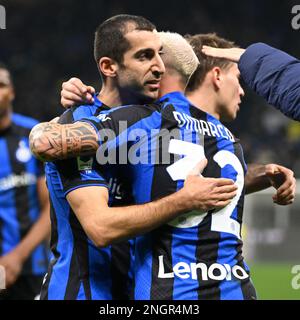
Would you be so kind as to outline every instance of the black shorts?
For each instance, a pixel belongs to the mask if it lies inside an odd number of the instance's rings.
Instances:
[[[13,285],[7,289],[3,290],[0,290],[0,300],[34,300],[40,293],[42,283],[43,279],[43,276],[26,275],[21,275]]]

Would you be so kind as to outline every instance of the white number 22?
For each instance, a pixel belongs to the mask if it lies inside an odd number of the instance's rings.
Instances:
[[[244,184],[244,173],[243,168],[238,158],[232,153],[226,150],[221,150],[214,155],[213,159],[222,169],[227,165],[231,165],[237,173],[236,184],[238,188],[236,196],[232,200],[229,205],[220,210],[213,213],[212,216],[211,231],[224,232],[233,234],[240,238],[240,224],[235,220],[231,218],[231,216],[241,196]],[[179,160],[167,168],[168,173],[174,181],[185,179],[188,174],[197,163],[205,157],[203,146],[180,140],[172,139],[169,146],[169,153],[182,155],[186,156]],[[186,228],[196,226],[202,221],[207,214],[206,212],[192,211],[175,219],[168,224],[178,228]]]

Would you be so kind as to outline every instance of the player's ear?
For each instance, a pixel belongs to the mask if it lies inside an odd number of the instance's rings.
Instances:
[[[211,70],[211,74],[213,85],[214,85],[216,89],[220,89],[221,85],[222,75],[222,71],[219,67],[215,67]]]
[[[98,66],[101,72],[107,77],[114,77],[116,76],[116,72],[118,68],[116,61],[108,57],[102,57],[99,61]]]
[[[10,101],[12,102],[15,98],[15,91],[13,86],[11,86],[10,91]]]

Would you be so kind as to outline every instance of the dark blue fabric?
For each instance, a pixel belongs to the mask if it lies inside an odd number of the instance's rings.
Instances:
[[[239,68],[243,79],[249,87],[253,89],[258,94],[266,99],[268,103],[274,106],[287,116],[295,120],[300,120],[300,61],[284,52],[262,43],[255,43],[248,47],[242,56],[239,62]]]
[[[32,127],[37,124],[36,120],[17,114],[13,114],[11,127],[0,134],[0,238],[0,255],[8,254],[24,237],[39,217],[40,211],[40,206],[37,189],[37,180],[44,174],[42,165],[30,152],[28,135]],[[45,244],[40,244],[32,253],[28,260],[24,265],[22,274],[44,275],[48,262],[48,250]]]
[[[135,278],[134,299],[200,299],[208,297],[212,299],[242,299],[246,298],[242,289],[242,281],[233,274],[229,269],[239,268],[244,270],[243,277],[249,282],[248,270],[243,269],[243,265],[238,265],[242,260],[240,233],[241,221],[237,222],[237,207],[242,205],[243,200],[233,207],[229,217],[229,208],[219,220],[217,227],[221,225],[220,230],[212,228],[213,213],[201,215],[196,213],[190,217],[182,218],[136,238],[135,263]],[[127,144],[129,154],[132,150],[131,146],[141,142],[136,153],[144,154],[144,159],[151,159],[151,162],[134,164],[130,163],[126,166],[127,175],[132,184],[134,200],[140,204],[154,200],[174,192],[183,187],[183,180],[174,181],[167,172],[168,167],[176,162],[174,157],[169,164],[153,163],[158,154],[168,153],[168,144],[163,147],[157,143],[157,136],[163,129],[176,130],[177,139],[184,142],[186,146],[199,148],[203,147],[209,162],[208,167],[214,168],[209,171],[212,177],[225,177],[237,180],[237,173],[234,166],[238,166],[240,184],[239,188],[240,192],[239,198],[243,199],[244,195],[242,191],[245,171],[244,161],[242,152],[236,153],[235,147],[240,144],[222,123],[213,117],[191,105],[181,92],[173,92],[161,98],[156,106],[125,106],[105,114],[106,117],[94,117],[83,120],[91,123],[97,131],[110,128],[116,132],[116,137],[110,141],[111,148],[119,148]],[[198,263],[205,263],[208,268],[217,265],[215,273],[216,278],[219,272],[225,272],[228,279],[220,281],[213,279],[208,283],[204,272],[201,279],[200,271],[196,274],[189,269]],[[218,170],[213,169],[217,166],[214,156],[222,151],[228,154],[222,154],[222,160],[234,159],[235,164],[229,164]],[[127,128],[121,131],[118,125],[119,121],[127,120]],[[141,132],[145,132],[145,139],[141,138],[135,141],[132,137],[137,137]],[[200,241],[208,255],[197,249]],[[183,123],[179,124],[175,114],[183,119]],[[184,158],[178,146],[179,159]],[[227,229],[222,228],[223,219],[227,224]],[[196,130],[203,124],[203,132]],[[204,237],[209,233],[210,239]],[[211,134],[213,127],[215,135]],[[182,221],[188,221],[184,226]]]
[[[85,157],[50,163],[46,163],[46,172],[47,182],[53,207],[53,219],[52,227],[55,233],[53,237],[54,241],[52,247],[54,255],[48,275],[48,278],[42,290],[42,296],[46,299],[52,300],[61,299],[77,299],[84,300],[88,299],[99,300],[108,300],[128,297],[131,285],[130,274],[130,270],[124,272],[124,281],[129,287],[123,288],[119,282],[119,292],[116,293],[114,279],[116,272],[112,264],[114,252],[111,245],[106,248],[99,249],[88,239],[66,199],[66,195],[76,189],[91,186],[101,186],[108,187],[109,178],[114,178],[114,173],[106,170],[105,175],[101,174],[104,170],[100,169],[95,157]],[[79,120],[84,117],[91,117],[103,106],[96,96],[94,105],[86,106],[79,106],[73,110],[69,110],[60,118],[67,117],[72,118],[71,122]],[[87,161],[91,160],[92,167],[85,170],[81,170],[78,165],[78,160]],[[117,261],[121,269],[122,261]],[[120,292],[123,290],[127,292]]]

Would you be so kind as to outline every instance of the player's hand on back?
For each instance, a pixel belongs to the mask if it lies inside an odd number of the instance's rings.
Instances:
[[[266,167],[266,174],[269,179],[271,184],[277,191],[272,197],[274,202],[279,205],[288,205],[293,203],[295,198],[296,188],[296,180],[294,176],[294,172],[286,167],[275,164],[267,164]]]
[[[186,200],[191,204],[191,209],[195,209],[203,211],[207,211],[215,208],[218,209],[222,208],[228,205],[237,193],[237,187],[232,179],[218,178],[206,178],[200,175],[208,163],[206,159],[200,162],[196,167],[191,170],[185,181],[184,188],[181,190],[184,191],[187,198]]]
[[[83,83],[80,79],[74,77],[65,82],[64,81],[62,85],[61,96],[61,103],[64,108],[70,108],[77,105],[84,104],[90,104],[94,102],[93,95],[95,93],[95,89],[91,86],[88,86]]]
[[[229,60],[233,62],[239,62],[241,56],[245,51],[245,49],[237,48],[216,48],[204,45],[202,48],[202,51],[205,55],[217,58],[223,58]]]

